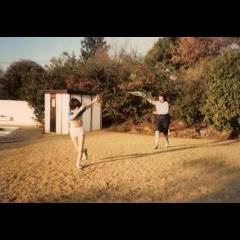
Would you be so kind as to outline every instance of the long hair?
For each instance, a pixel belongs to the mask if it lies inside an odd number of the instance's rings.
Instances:
[[[83,105],[82,104],[78,99],[74,98],[73,97],[70,101],[70,105],[69,103],[70,109],[71,111],[77,108],[79,108]]]

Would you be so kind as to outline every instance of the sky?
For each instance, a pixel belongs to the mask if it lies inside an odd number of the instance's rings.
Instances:
[[[59,57],[64,51],[70,53],[74,52],[76,56],[79,56],[80,50],[80,45],[81,37],[0,37],[0,66],[4,71],[11,63],[20,59],[30,59],[42,65],[48,64],[52,57]],[[115,52],[116,51],[123,47],[129,51],[133,50],[137,51],[141,55],[145,55],[148,51],[158,39],[160,37],[106,37],[107,41]]]

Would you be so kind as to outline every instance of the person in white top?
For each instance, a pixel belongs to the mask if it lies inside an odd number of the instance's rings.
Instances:
[[[163,93],[162,95],[159,96],[159,100],[157,101],[152,100],[147,98],[147,101],[153,105],[156,106],[156,112],[155,112],[157,119],[156,123],[155,142],[154,149],[158,149],[159,147],[159,143],[160,133],[163,132],[166,142],[165,146],[168,147],[169,147],[169,142],[168,135],[170,122],[169,111],[169,104],[166,100],[166,98]]]

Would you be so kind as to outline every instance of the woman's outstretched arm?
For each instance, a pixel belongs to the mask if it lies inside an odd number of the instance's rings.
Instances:
[[[156,105],[157,103],[157,101],[152,100],[148,98],[145,98],[147,101],[153,105]]]
[[[86,110],[85,106],[83,106],[79,108],[79,110],[75,113],[71,115],[70,113],[69,116],[69,120],[71,120],[71,121],[78,117],[78,116],[80,113],[81,112]]]
[[[85,105],[86,109],[88,109],[93,105],[100,100],[100,97],[97,95],[93,100],[93,101]]]

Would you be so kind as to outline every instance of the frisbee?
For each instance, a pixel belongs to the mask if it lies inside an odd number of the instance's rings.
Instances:
[[[135,96],[142,97],[146,98],[147,97],[145,93],[138,91],[133,91],[131,92],[127,92],[130,94]]]

